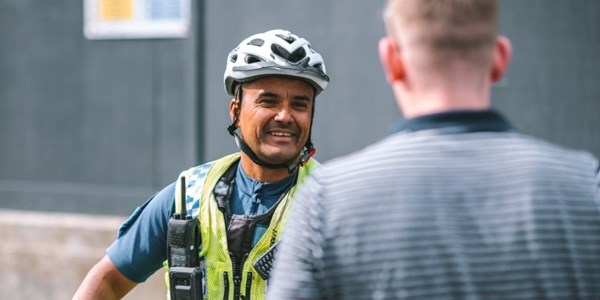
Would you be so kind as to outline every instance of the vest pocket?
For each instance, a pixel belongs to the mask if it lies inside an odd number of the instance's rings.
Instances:
[[[223,275],[224,282],[223,283],[224,291],[224,295],[223,299],[226,300],[230,299],[229,298],[229,283],[228,272],[224,272]]]

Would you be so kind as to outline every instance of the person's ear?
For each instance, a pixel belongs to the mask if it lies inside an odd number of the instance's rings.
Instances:
[[[510,41],[507,37],[503,36],[497,36],[495,42],[493,58],[490,76],[492,82],[497,82],[503,77],[507,70],[512,53],[512,46]]]
[[[233,122],[235,118],[233,118],[237,115],[239,115],[239,100],[238,102],[235,98],[230,101],[229,109],[230,119]]]
[[[405,77],[404,66],[401,57],[401,49],[397,45],[395,41],[391,37],[387,36],[380,39],[379,46],[379,54],[380,58],[388,83],[392,83],[396,81],[402,81]]]

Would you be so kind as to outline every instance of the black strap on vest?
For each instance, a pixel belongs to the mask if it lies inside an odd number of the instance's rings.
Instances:
[[[227,170],[221,177],[214,188],[213,193],[219,209],[223,214],[225,221],[225,227],[229,232],[229,228],[231,221],[230,201],[235,184],[235,177],[239,161],[230,166]],[[278,243],[272,240],[273,245],[252,264],[255,269],[264,280],[267,280],[269,277]],[[239,249],[232,247],[230,254],[234,268],[234,278],[241,276],[241,268],[250,249]],[[298,174],[296,172],[296,178],[290,187],[284,191],[274,206],[267,213],[269,222],[275,209],[296,182]],[[235,290],[239,290],[239,286],[236,286]],[[227,232],[228,237],[231,233]],[[272,238],[276,239],[275,234]]]
[[[214,189],[213,193],[217,203],[219,209],[223,214],[225,219],[225,223],[226,229],[229,225],[230,217],[231,215],[230,210],[229,201],[231,197],[235,183],[235,177],[239,161],[230,166],[224,174],[219,180]]]

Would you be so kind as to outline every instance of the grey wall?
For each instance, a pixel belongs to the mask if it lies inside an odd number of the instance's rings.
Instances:
[[[383,137],[399,114],[384,79],[377,55],[377,41],[385,33],[380,16],[384,1],[344,0],[321,1],[225,0],[194,1],[194,26],[190,38],[170,40],[136,40],[90,41],[83,38],[82,1],[64,1],[0,0],[0,207],[30,209],[126,214],[160,187],[173,180],[181,169],[235,151],[235,145],[225,129],[229,121],[227,106],[229,99],[221,86],[226,55],[238,42],[250,34],[274,28],[288,29],[308,39],[324,57],[331,80],[330,87],[318,97],[313,137],[317,148],[317,159],[324,161],[356,150]],[[492,89],[495,107],[508,115],[521,130],[563,145],[588,150],[600,156],[600,140],[598,136],[600,104],[600,3],[594,0],[502,0],[501,31],[513,40],[514,56],[506,79]]]
[[[165,40],[123,40],[87,41],[83,35],[83,1],[50,0],[46,1],[21,0],[17,1],[2,0],[0,7],[0,206],[7,208],[70,211],[89,211],[99,213],[127,213],[160,186],[176,177],[180,169],[195,161],[196,141],[196,40],[193,34],[189,39]]]
[[[600,156],[600,2],[592,0],[529,0],[525,1],[513,0],[502,0],[504,5],[501,14],[501,32],[507,35],[513,42],[514,54],[506,80],[494,91],[495,106],[509,115],[519,129],[559,144],[593,152],[596,156]]]
[[[317,149],[316,158],[322,161],[356,150],[384,136],[395,119],[400,118],[389,88],[385,82],[377,54],[377,41],[385,33],[381,18],[384,1],[329,1],[311,0],[299,2],[285,1],[259,0],[255,1],[208,1],[205,34],[207,63],[204,83],[206,88],[205,154],[211,159],[235,150],[235,145],[224,129],[228,122],[227,107],[228,98],[222,88],[222,74],[227,52],[247,35],[277,27],[287,28],[307,38],[324,57],[331,79],[330,85],[318,99],[314,130],[314,138]],[[526,133],[533,134],[559,144],[589,151],[600,156],[600,117],[600,41],[600,2],[592,0],[501,0],[500,32],[508,36],[513,43],[514,55],[506,78],[492,89],[494,107],[509,116],[517,128]]]
[[[321,161],[355,150],[384,136],[392,122],[400,115],[391,97],[391,91],[386,85],[377,54],[377,42],[384,32],[381,16],[384,0],[366,1],[361,0],[327,1],[315,0],[291,1],[259,0],[255,1],[207,1],[205,26],[206,54],[207,61],[204,81],[206,89],[205,151],[207,158],[214,159],[237,148],[225,129],[229,121],[228,108],[229,98],[224,91],[222,82],[227,53],[248,35],[276,28],[287,29],[309,40],[316,51],[323,55],[331,82],[325,91],[318,96],[313,131],[313,140],[317,149],[316,158]]]

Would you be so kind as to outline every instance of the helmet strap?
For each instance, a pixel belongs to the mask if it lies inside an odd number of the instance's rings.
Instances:
[[[311,121],[309,130],[309,134],[305,146],[302,151],[301,154],[299,162],[300,166],[304,166],[308,161],[316,152],[316,148],[315,148],[311,138],[312,132],[312,125],[313,125],[316,100],[316,96],[314,97],[313,98],[313,105],[311,113]],[[316,95],[316,90],[315,93]]]

